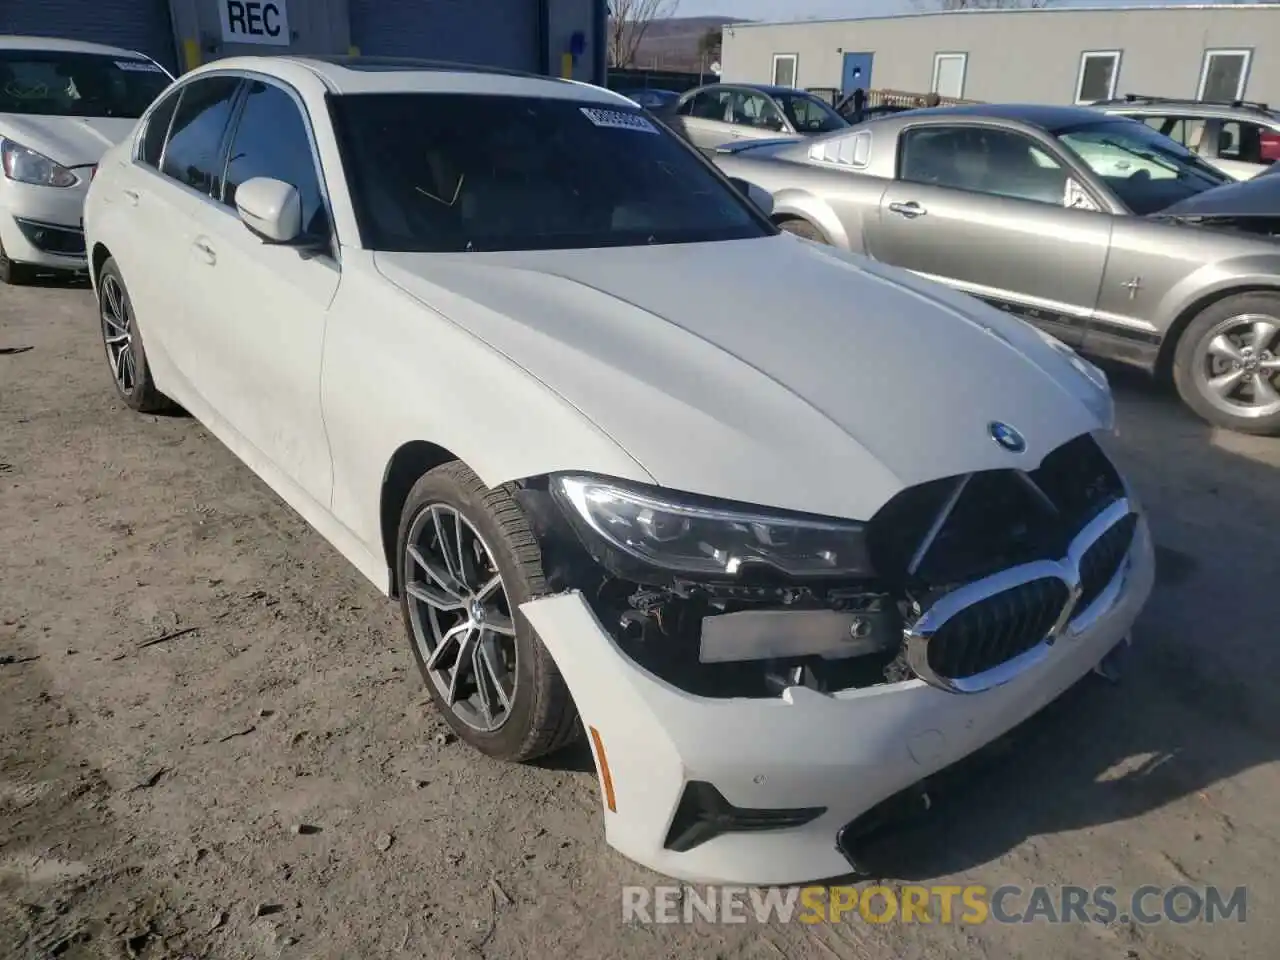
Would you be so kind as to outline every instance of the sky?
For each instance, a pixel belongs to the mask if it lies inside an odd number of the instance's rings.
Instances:
[[[930,0],[679,0],[677,16],[721,15],[758,20],[796,20],[814,17],[828,18],[884,16],[930,8]],[[1129,5],[1169,5],[1173,0],[1059,0],[1053,5],[1088,6]],[[1197,0],[1212,3],[1216,0]]]

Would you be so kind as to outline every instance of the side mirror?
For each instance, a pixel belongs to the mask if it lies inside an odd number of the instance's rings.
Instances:
[[[301,199],[295,187],[281,181],[264,177],[255,177],[244,182],[235,191],[235,203],[240,219],[248,229],[268,243],[287,245],[300,240],[302,232],[302,216]]]
[[[739,192],[760,209],[766,217],[771,216],[773,211],[773,202],[772,195],[763,189],[742,179],[730,177],[730,182]]]

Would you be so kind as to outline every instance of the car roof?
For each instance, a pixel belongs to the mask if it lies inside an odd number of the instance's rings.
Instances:
[[[1153,99],[1127,100],[1119,99],[1097,102],[1091,107],[1109,113],[1123,113],[1129,115],[1142,115],[1212,117],[1235,119],[1247,119],[1275,124],[1280,121],[1280,112],[1266,104],[1237,101],[1227,102],[1172,99],[1165,100]]]
[[[355,95],[373,93],[451,93],[516,96],[572,100],[635,108],[635,104],[620,94],[586,83],[497,68],[410,58],[359,56],[241,56],[213,61],[193,72],[231,71],[256,72],[291,81],[301,69],[319,78],[332,94]]]
[[[929,117],[984,118],[999,119],[1019,122],[1051,132],[1087,123],[1097,123],[1100,119],[1099,111],[1085,106],[1064,106],[1033,104],[965,104],[928,108],[913,108],[909,110],[910,117],[902,116],[902,122],[914,122],[919,119]]]
[[[705,85],[688,91],[690,93],[726,87],[728,88],[747,89],[757,91],[769,96],[804,96],[812,98],[814,94],[799,88],[778,85],[744,82],[722,82]]]
[[[0,50],[17,51],[62,52],[75,52],[135,58],[144,56],[136,51],[101,44],[72,40],[34,36],[0,35]]]

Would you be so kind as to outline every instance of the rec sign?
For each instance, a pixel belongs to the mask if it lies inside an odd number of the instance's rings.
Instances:
[[[223,43],[255,44],[289,46],[291,37],[288,20],[286,0],[218,0]]]

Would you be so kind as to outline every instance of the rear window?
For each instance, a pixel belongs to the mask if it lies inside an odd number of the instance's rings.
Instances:
[[[445,252],[582,248],[715,241],[772,235],[776,231],[759,212],[690,147],[637,107],[538,98],[442,93],[336,95],[329,102],[365,246],[386,251]]]
[[[0,52],[0,113],[65,117],[137,119],[173,79],[155,63],[135,56],[113,56],[75,52],[10,50]]]

